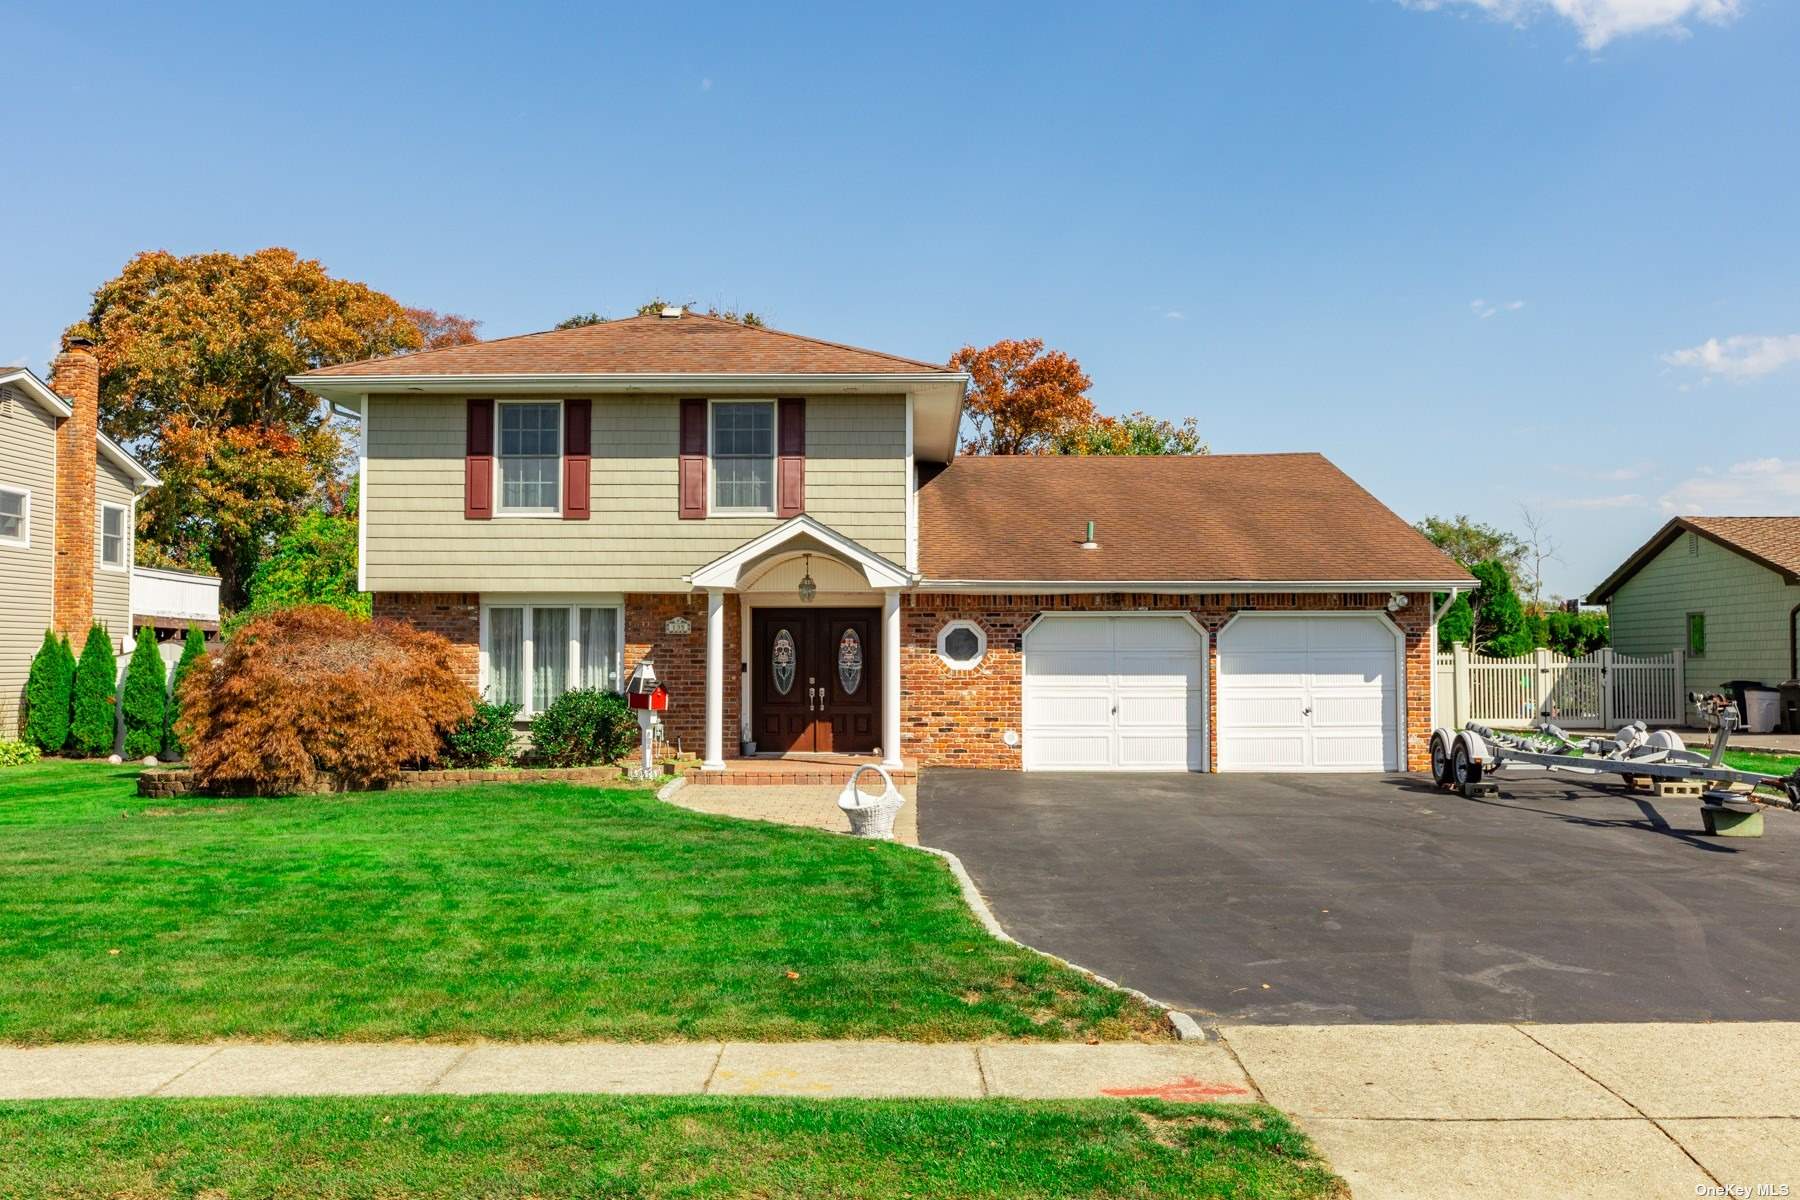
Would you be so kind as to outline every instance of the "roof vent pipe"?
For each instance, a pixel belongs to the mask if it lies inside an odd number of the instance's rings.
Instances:
[[[1087,522],[1085,540],[1080,543],[1080,548],[1087,550],[1094,550],[1100,548],[1095,538],[1095,522],[1091,520]]]

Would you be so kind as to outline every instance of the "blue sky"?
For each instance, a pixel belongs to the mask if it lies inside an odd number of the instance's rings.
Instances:
[[[1800,6],[1769,0],[1263,0],[1163,7],[714,5],[394,7],[0,6],[0,40],[11,47],[0,128],[0,360],[44,368],[61,328],[135,251],[288,246],[409,302],[474,315],[489,337],[543,328],[576,310],[624,313],[649,296],[751,306],[784,328],[939,361],[963,343],[1039,335],[1083,361],[1102,409],[1195,417],[1216,451],[1322,450],[1408,519],[1458,511],[1516,526],[1521,503],[1540,509],[1562,550],[1547,583],[1562,594],[1587,589],[1672,512],[1800,512],[1800,449],[1789,445],[1800,384],[1800,162],[1794,113]]]

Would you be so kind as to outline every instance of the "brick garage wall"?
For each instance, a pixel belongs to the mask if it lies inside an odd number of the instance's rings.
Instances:
[[[670,693],[669,707],[662,715],[667,741],[689,752],[703,755],[705,734],[706,594],[634,594],[625,596],[625,632],[624,669],[627,675],[646,657],[652,662],[659,681]],[[740,715],[741,607],[737,595],[726,596],[723,698],[723,751],[725,758],[738,758],[741,728]],[[692,627],[687,634],[667,633],[667,622],[684,616]]]
[[[374,617],[401,620],[427,631],[441,634],[451,643],[455,668],[459,677],[472,688],[479,687],[479,595],[475,593],[408,593],[378,592],[373,595],[372,612]]]
[[[1022,730],[1020,654],[1024,632],[1043,611],[1188,611],[1210,636],[1207,681],[1209,730],[1217,730],[1217,633],[1239,611],[1385,611],[1388,593],[1378,593],[1190,595],[1117,594],[993,595],[908,594],[902,613],[902,735],[904,756],[924,764],[1020,769],[1022,749],[1006,746],[1001,737],[1006,729]],[[1431,713],[1430,595],[1414,594],[1408,607],[1392,617],[1404,633],[1407,770],[1427,768]],[[945,623],[958,618],[973,621],[987,633],[987,654],[973,671],[952,671],[937,656],[937,635]],[[1208,748],[1209,762],[1217,767],[1216,742]]]

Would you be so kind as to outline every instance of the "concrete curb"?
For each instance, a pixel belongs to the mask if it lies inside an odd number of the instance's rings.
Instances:
[[[686,777],[678,775],[672,780],[658,788],[655,794],[657,799],[666,801],[685,786],[687,782]]]
[[[958,856],[949,851],[921,845],[917,849],[940,858],[946,862],[959,885],[964,899],[986,931],[997,939],[1051,959],[1083,974],[1105,987],[1127,994],[1162,1012],[1175,1030],[1178,1041],[1208,1041],[1206,1032],[1190,1015],[1135,989],[1074,963],[1021,942],[1006,932],[987,903]]]

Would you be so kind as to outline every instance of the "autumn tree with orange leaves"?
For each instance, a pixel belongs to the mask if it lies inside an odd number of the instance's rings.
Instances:
[[[434,350],[474,344],[481,340],[476,331],[483,322],[459,314],[438,312],[428,308],[408,307],[403,310],[405,315],[420,331],[422,350]]]
[[[1086,394],[1092,383],[1074,358],[1059,350],[1046,350],[1042,339],[1001,340],[982,349],[967,345],[950,357],[949,366],[969,372],[973,385],[964,411],[975,432],[963,442],[965,451],[978,454],[1030,454],[1055,452],[1058,437],[1094,422],[1097,410]]]
[[[346,447],[328,411],[287,377],[321,366],[419,349],[427,336],[402,305],[365,285],[331,277],[321,264],[281,247],[240,255],[218,252],[181,256],[162,251],[141,253],[96,291],[88,316],[67,331],[92,338],[101,367],[101,426],[130,449],[164,481],[140,504],[140,547],[147,560],[216,571],[222,578],[222,603],[238,608],[255,563],[300,513],[311,507],[342,506]]]

